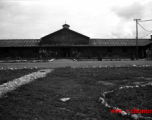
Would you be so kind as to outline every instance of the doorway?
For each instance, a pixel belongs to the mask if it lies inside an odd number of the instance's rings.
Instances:
[[[70,57],[70,48],[61,48],[61,57]]]

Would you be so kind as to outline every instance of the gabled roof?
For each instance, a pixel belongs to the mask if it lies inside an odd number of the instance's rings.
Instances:
[[[136,39],[90,39],[90,45],[95,46],[136,46]],[[148,39],[138,39],[138,46],[145,46],[151,43],[152,43],[152,40]]]
[[[49,36],[52,35],[56,34],[61,31],[66,30],[64,29],[66,28],[63,28],[59,30],[49,34],[41,38],[42,39],[44,39]],[[74,33],[82,36],[85,37],[90,38],[87,36],[77,32],[70,29],[69,29],[65,29]]]
[[[49,45],[54,44],[73,44],[77,45],[80,44],[84,44],[88,45],[89,44],[89,40],[90,38],[86,36],[74,31],[69,29],[70,28],[64,28],[62,29],[61,29],[55,32],[41,38],[42,40],[40,44],[42,45],[47,44],[51,44]]]
[[[9,40],[5,39],[1,39],[3,40],[0,40],[0,47],[38,47],[39,45],[40,39],[7,39]]]

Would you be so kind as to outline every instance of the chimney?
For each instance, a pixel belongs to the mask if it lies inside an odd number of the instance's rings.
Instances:
[[[70,26],[67,24],[63,24],[65,25],[62,25],[64,29],[69,29]]]

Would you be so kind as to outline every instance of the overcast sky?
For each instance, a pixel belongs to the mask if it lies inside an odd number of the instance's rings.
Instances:
[[[152,19],[152,0],[0,0],[0,39],[38,39],[46,35],[54,32],[62,28],[62,26],[65,22],[70,25],[70,29],[78,32],[88,36],[91,38],[135,38],[136,34],[135,33],[135,21],[132,19],[139,18],[145,20]],[[147,22],[141,22],[140,24],[145,28],[150,31],[152,31],[152,21]],[[144,35],[150,34],[139,27],[139,37],[146,36]]]

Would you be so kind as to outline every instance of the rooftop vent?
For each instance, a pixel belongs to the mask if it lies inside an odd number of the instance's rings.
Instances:
[[[63,26],[62,24],[63,28],[69,29],[70,26],[68,24],[64,24]]]

